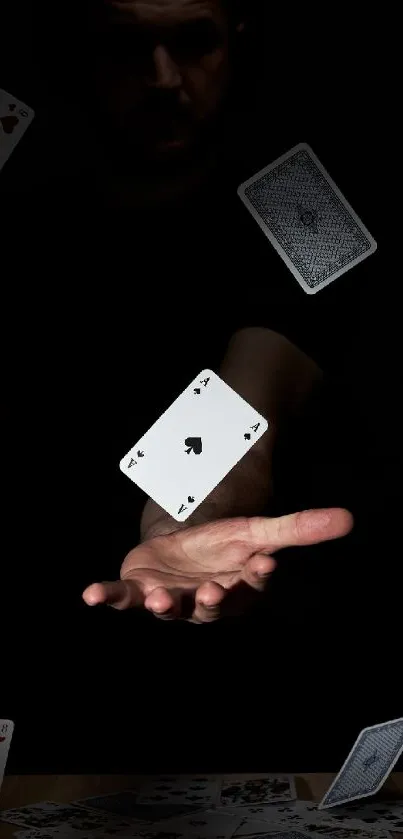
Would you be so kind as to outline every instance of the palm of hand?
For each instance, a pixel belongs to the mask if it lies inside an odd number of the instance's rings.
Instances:
[[[136,580],[142,587],[146,597],[158,586],[188,590],[194,590],[207,581],[213,581],[227,590],[241,581],[248,560],[255,554],[251,530],[251,519],[236,518],[211,523],[178,531],[165,536],[157,536],[132,550],[127,556],[122,566],[121,580]]]
[[[352,515],[344,509],[333,508],[300,512],[278,518],[233,518],[178,530],[168,535],[155,536],[137,547],[128,554],[122,565],[120,578],[117,582],[96,583],[88,587],[82,595],[89,605],[106,603],[119,610],[142,605],[157,616],[169,619],[179,617],[191,619],[195,622],[210,622],[223,614],[243,611],[250,601],[250,595],[263,590],[267,579],[277,564],[270,554],[283,548],[314,544],[347,535],[353,525]]]

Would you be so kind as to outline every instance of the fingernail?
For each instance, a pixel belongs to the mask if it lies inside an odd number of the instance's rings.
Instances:
[[[263,572],[259,571],[257,571],[257,576],[260,578],[264,578],[269,577],[271,572],[267,571]]]

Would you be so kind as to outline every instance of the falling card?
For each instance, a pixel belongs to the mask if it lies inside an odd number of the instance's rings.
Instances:
[[[309,146],[301,143],[259,172],[239,187],[238,192],[239,196],[264,233],[306,293],[314,294],[374,253],[377,246],[374,240]]]
[[[403,751],[403,717],[395,720],[366,728],[361,732],[340,771],[321,802],[319,808],[327,808],[353,800],[373,795],[379,790],[392,770]]]
[[[0,171],[21,139],[34,118],[34,111],[29,107],[5,91],[0,89]]]
[[[2,719],[0,722],[0,790],[1,788],[3,779],[9,751],[14,728],[14,723],[11,721]]]
[[[263,417],[211,370],[203,370],[120,462],[120,469],[177,521],[185,521],[261,437],[268,428],[267,420]]]

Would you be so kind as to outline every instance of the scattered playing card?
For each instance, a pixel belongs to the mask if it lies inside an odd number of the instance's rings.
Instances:
[[[33,110],[4,90],[0,89],[0,171],[23,136],[33,119],[35,115]]]
[[[218,792],[218,780],[199,776],[198,777],[180,778],[169,776],[155,779],[138,791],[138,803],[156,806],[172,804],[177,806],[188,805],[194,809],[211,807],[216,803]]]
[[[150,817],[143,818],[139,817],[139,805],[137,802],[137,794],[130,790],[104,795],[94,796],[72,802],[76,806],[109,812],[129,818],[147,822],[151,821]],[[152,815],[149,809],[148,816]]]
[[[264,834],[258,838],[261,839],[312,839],[312,834],[309,835],[305,833],[298,831],[284,829],[280,829],[279,831],[272,832]]]
[[[403,833],[403,801],[372,801],[370,802],[360,799],[342,807],[338,807],[331,810],[332,821],[337,822],[347,823],[357,826],[367,826],[377,828],[386,828],[395,833]],[[325,816],[329,815],[329,811],[326,809],[320,811]]]
[[[351,830],[351,828],[335,827],[322,824],[306,824],[303,828],[295,830],[288,826],[270,828],[270,832],[253,834],[247,834],[251,837],[257,836],[261,839],[308,839],[325,837],[325,839],[392,839],[391,835],[387,831],[381,833],[370,831]],[[240,834],[235,832],[234,839]]]
[[[229,778],[223,779],[220,794],[218,806],[223,807],[236,807],[250,806],[257,804],[269,804],[272,802],[296,799],[296,791],[294,778],[291,776],[269,776],[265,778],[256,778],[245,780],[239,780],[235,778]]]
[[[301,143],[255,175],[239,187],[238,194],[269,240],[306,293],[313,294],[320,290],[371,254],[376,251],[376,243],[308,145]]]
[[[403,717],[399,719],[366,728],[360,734],[339,773],[319,805],[320,809],[327,808],[356,799],[374,795],[382,786],[398,759],[403,750]]]
[[[158,806],[148,804],[138,803],[138,794],[131,790],[91,797],[71,802],[78,806],[91,808],[117,814],[135,821],[141,822],[148,825],[155,822],[170,819],[190,813],[195,812],[195,806],[175,803],[171,804],[163,804],[159,803]]]
[[[167,836],[176,832],[180,835],[194,839],[221,839],[231,839],[240,823],[240,817],[229,814],[225,814],[217,812],[202,811],[175,819],[173,819],[158,823],[158,827],[162,834],[166,831]],[[147,831],[144,836],[147,838]],[[150,832],[150,837],[152,838],[152,833]]]
[[[40,828],[33,828],[29,830],[22,830],[12,834],[15,839],[108,839],[119,836],[119,839],[143,839],[141,832],[132,832],[129,834],[124,834],[118,829],[110,827],[100,830],[81,831],[70,825],[65,825],[62,827]]]
[[[391,835],[388,830],[382,830],[379,832],[369,828],[359,828],[348,825],[334,825],[330,823],[326,823],[321,821],[313,821],[305,823],[302,829],[310,836],[323,837],[326,839],[392,839]]]
[[[74,829],[80,831],[104,831],[112,829],[116,832],[130,831],[133,827],[133,822],[119,818],[107,813],[88,809],[68,804],[63,804],[47,801],[35,804],[1,811],[0,817],[1,821],[28,827],[49,829],[53,828],[68,829]]]
[[[268,422],[211,370],[204,370],[196,378],[121,461],[120,469],[176,520],[185,521],[261,437],[268,428]]]
[[[1,788],[6,766],[10,746],[14,728],[14,724],[12,721],[0,719],[0,790]]]

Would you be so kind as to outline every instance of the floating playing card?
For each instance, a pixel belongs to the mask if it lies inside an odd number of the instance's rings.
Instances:
[[[220,793],[219,806],[231,808],[238,807],[250,807],[255,804],[270,804],[271,802],[291,800],[296,798],[296,791],[294,778],[291,776],[272,776],[264,778],[253,778],[245,780],[231,779],[223,779]]]
[[[267,421],[211,370],[204,370],[177,399],[121,461],[120,469],[174,518],[179,521],[185,521],[260,438],[268,427]]]
[[[403,718],[364,729],[360,734],[338,775],[321,802],[318,808],[326,808],[355,799],[373,795],[380,789],[393,768],[403,750]]]
[[[374,240],[307,144],[300,144],[238,187],[238,194],[269,240],[306,293],[314,294],[374,252],[377,246]]]
[[[0,721],[0,790],[1,788],[3,779],[13,732],[14,728],[14,723],[9,720],[1,720]]]
[[[32,121],[35,115],[33,110],[7,92],[0,89],[0,171],[19,142]]]

